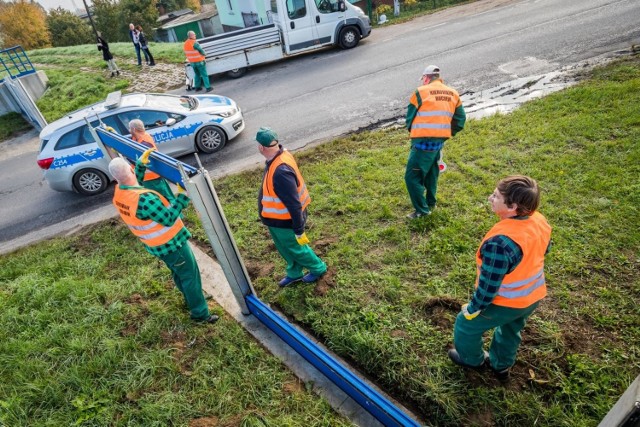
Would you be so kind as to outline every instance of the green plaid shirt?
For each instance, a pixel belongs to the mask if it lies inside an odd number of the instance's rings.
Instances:
[[[158,197],[153,193],[150,192],[140,195],[138,206],[136,212],[136,218],[143,220],[151,220],[168,227],[172,226],[180,217],[182,210],[189,204],[190,198],[183,193],[178,194],[172,205],[166,207]],[[162,256],[174,252],[183,246],[192,235],[184,226],[170,241],[162,245],[153,247],[145,245],[146,250],[151,254],[155,256]],[[143,188],[138,186],[130,186],[120,185],[120,189],[138,189]]]

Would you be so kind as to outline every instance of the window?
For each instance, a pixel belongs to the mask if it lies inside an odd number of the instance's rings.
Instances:
[[[62,136],[58,141],[54,149],[56,150],[60,150],[74,147],[87,143],[81,140],[82,130],[87,126],[82,126],[75,129]]]
[[[286,1],[288,15],[290,19],[297,19],[306,16],[305,0],[288,0]]]
[[[322,13],[329,13],[338,12],[339,10],[338,0],[315,0],[316,5],[319,12]]]
[[[178,122],[184,119],[185,116],[179,114],[148,110],[140,110],[136,111],[131,111],[119,114],[118,116],[127,130],[128,135],[128,130],[129,122],[134,119],[140,119],[147,130],[156,128],[165,125],[165,124],[169,118],[174,118]]]

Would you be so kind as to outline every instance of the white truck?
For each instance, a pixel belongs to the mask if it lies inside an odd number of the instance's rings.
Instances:
[[[352,5],[345,0],[271,0],[270,18],[274,23],[252,27],[197,40],[205,52],[207,71],[209,75],[226,72],[232,77],[238,78],[245,74],[248,66],[274,61],[296,54],[315,50],[333,45],[346,49],[354,48],[361,39],[368,36],[371,31],[371,24],[367,15],[358,7]]]

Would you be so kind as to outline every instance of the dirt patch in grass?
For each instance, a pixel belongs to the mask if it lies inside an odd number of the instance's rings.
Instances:
[[[336,287],[336,283],[335,276],[336,274],[334,268],[328,268],[326,273],[321,277],[319,279],[316,283],[314,290],[314,294],[318,296],[324,296],[328,293],[331,288]]]
[[[417,304],[416,303],[418,311],[424,313],[426,320],[438,329],[442,331],[452,331],[455,318],[455,316],[451,316],[451,313],[457,314],[460,310],[461,302],[454,298],[447,296],[441,297],[433,297]]]
[[[334,247],[337,243],[339,238],[335,237],[327,237],[329,238],[325,238],[314,241],[311,244],[315,252],[320,254],[324,254],[326,250],[326,248],[330,247]]]
[[[284,383],[283,386],[283,391],[287,394],[294,394],[299,392],[303,392],[305,390],[304,383],[297,378],[293,381]]]
[[[245,266],[249,275],[251,280],[255,280],[260,277],[268,277],[272,275],[275,271],[275,267],[274,263],[270,262],[259,262],[252,260],[245,260]]]
[[[204,418],[199,418],[190,420],[189,423],[189,427],[216,427],[220,426],[218,417],[202,417]]]
[[[144,318],[148,317],[149,311],[146,300],[138,293],[134,293],[124,300],[124,303],[130,305],[135,306],[125,318],[125,327],[120,330],[121,337],[132,336],[137,335],[140,326],[144,323]]]

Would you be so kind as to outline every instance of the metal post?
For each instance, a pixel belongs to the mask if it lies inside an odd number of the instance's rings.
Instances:
[[[96,28],[90,11],[87,5],[86,0],[83,0],[83,3],[86,11],[88,15],[89,20],[92,27],[95,35],[97,40],[97,38],[98,36]]]

